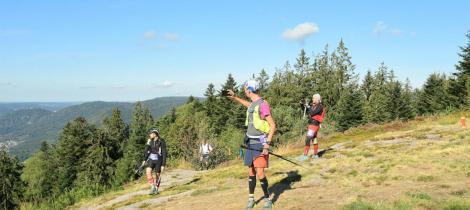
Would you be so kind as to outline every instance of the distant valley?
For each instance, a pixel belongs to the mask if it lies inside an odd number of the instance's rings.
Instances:
[[[60,131],[66,123],[79,116],[84,116],[89,122],[99,126],[104,118],[111,115],[113,109],[116,108],[120,109],[124,120],[129,123],[131,119],[131,114],[135,103],[127,102],[109,102],[95,101],[97,102],[73,103],[0,103],[0,145],[6,145],[12,154],[16,155],[21,159],[25,159],[38,149],[42,141],[55,142],[59,135]],[[143,105],[149,108],[155,119],[162,116],[173,108],[185,103],[188,97],[162,97],[149,100],[142,101]]]

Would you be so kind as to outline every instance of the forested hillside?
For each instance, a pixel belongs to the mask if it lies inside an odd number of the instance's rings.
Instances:
[[[121,111],[123,119],[126,123],[130,123],[132,109],[135,103],[119,102],[101,102],[91,102],[70,106],[53,112],[43,109],[22,109],[10,112],[0,117],[0,144],[8,144],[11,153],[18,156],[23,160],[27,158],[33,153],[39,149],[42,141],[46,141],[53,144],[57,139],[61,130],[66,123],[79,116],[83,117],[91,123],[100,127],[104,118],[111,116],[112,110],[117,108]],[[144,101],[142,102],[149,110],[154,117],[157,118],[163,115],[172,109],[184,103],[188,97],[165,97]],[[23,105],[23,108],[29,106]]]

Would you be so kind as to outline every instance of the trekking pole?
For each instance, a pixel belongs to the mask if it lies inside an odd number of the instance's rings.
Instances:
[[[144,163],[139,166],[135,171],[134,169],[134,174],[140,175],[141,172],[143,167],[147,164],[148,158]]]
[[[307,108],[308,103],[308,99],[306,97],[304,100],[304,107],[303,114],[301,118],[301,122],[302,121],[305,119]],[[300,136],[300,140],[298,141],[302,141],[302,138],[304,134],[303,131],[304,130],[301,126]]]
[[[303,113],[302,119],[305,119],[308,102],[308,99],[305,99],[305,101]]]
[[[160,186],[161,182],[161,175],[162,175],[160,172],[160,176],[159,174],[158,179],[155,184],[157,189],[158,190]]]
[[[289,162],[295,165],[305,168],[305,167],[298,163],[294,162],[294,161],[280,155],[274,153],[270,151],[269,150],[269,154],[270,154],[277,157],[281,159]],[[240,145],[240,149],[241,148],[249,150],[262,152],[263,150],[261,149],[257,149],[249,148],[245,145]]]

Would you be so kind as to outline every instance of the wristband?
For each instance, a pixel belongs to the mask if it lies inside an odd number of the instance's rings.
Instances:
[[[263,135],[259,137],[260,143],[264,145],[267,144],[268,144],[268,142],[266,136],[267,135]]]

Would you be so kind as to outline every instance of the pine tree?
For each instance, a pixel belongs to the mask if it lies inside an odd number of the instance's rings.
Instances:
[[[133,170],[136,165],[143,159],[143,154],[147,138],[147,133],[149,125],[152,125],[151,117],[149,117],[148,113],[143,106],[139,101],[134,107],[132,121],[130,127],[130,135],[129,139],[125,145],[123,158],[120,159],[117,164],[115,184],[121,184],[133,178]]]
[[[456,66],[458,73],[456,73],[460,76],[465,75],[470,75],[470,30],[466,35],[466,36],[468,40],[467,46],[464,47],[460,47],[460,48],[462,52],[458,55],[462,58]]]
[[[328,47],[328,45],[326,45],[323,52],[316,57],[314,61],[312,73],[309,77],[312,81],[312,87],[309,89],[316,93],[320,93],[323,97],[323,103],[327,105],[329,108],[332,103],[329,97],[329,91],[331,91],[328,86],[331,81],[335,79],[332,78],[333,73],[330,67],[330,57]],[[311,95],[313,94],[308,94]]]
[[[388,87],[389,91],[388,105],[390,113],[390,120],[396,120],[400,118],[400,108],[404,103],[403,99],[402,86],[400,82],[396,81],[391,81],[393,82],[390,82]]]
[[[178,145],[183,158],[188,161],[190,161],[194,158],[194,154],[197,147],[198,131],[197,127],[198,122],[197,107],[195,107],[195,103],[187,104],[184,108],[180,110],[180,117],[176,123],[177,127],[174,128],[179,128],[177,139],[178,139]]]
[[[413,110],[416,116],[417,115],[419,114],[419,109],[418,111],[420,98],[422,92],[421,89],[417,88],[415,88],[412,92],[412,104]]]
[[[79,117],[74,120],[66,124],[61,133],[57,145],[56,154],[55,158],[57,162],[58,172],[58,178],[55,193],[63,192],[63,190],[71,188],[76,179],[78,172],[82,170],[81,165],[83,158],[87,151],[87,149],[91,144],[96,129],[94,125],[90,125],[83,117]]]
[[[256,76],[256,80],[259,84],[259,93],[262,95],[266,92],[269,87],[269,82],[268,82],[270,78],[269,77],[269,76],[265,70],[266,69],[262,69],[258,76],[257,78]]]
[[[158,119],[155,123],[156,127],[158,128],[161,133],[169,133],[166,131],[168,131],[170,126],[175,123],[177,116],[177,110],[175,107],[171,109],[170,112],[163,116]]]
[[[311,78],[313,78],[313,88],[312,88],[308,98],[310,99],[313,93],[319,93],[322,97],[322,103],[328,108],[330,117],[336,113],[336,106],[340,97],[342,90],[340,82],[338,78],[338,74],[334,67],[332,63],[332,55],[329,54],[328,45],[326,45],[324,50],[322,54],[318,55],[315,60],[313,67],[313,71]]]
[[[22,170],[22,166],[19,161],[16,157],[10,157],[5,146],[0,147],[0,209],[17,209],[20,203],[22,196],[24,185],[20,178]]]
[[[449,90],[451,97],[452,105],[458,108],[465,107],[470,105],[470,30],[465,36],[469,39],[466,47],[460,47],[461,51],[460,55],[461,59],[456,66],[457,72],[453,74],[454,78],[451,78]]]
[[[302,86],[299,85],[298,75],[292,70],[289,62],[286,62],[282,68],[277,70],[270,85],[270,87],[265,96],[271,106],[278,106],[280,105],[289,106],[296,109],[298,108],[298,103],[304,96],[302,92]]]
[[[188,98],[188,99],[186,103],[187,104],[189,104],[196,100],[194,96],[190,95]]]
[[[363,114],[364,98],[360,90],[356,86],[351,86],[344,91],[338,103],[337,113],[338,112],[336,123],[336,129],[341,132],[353,127],[361,125],[363,122]]]
[[[410,81],[407,79],[403,88],[399,88],[401,89],[401,99],[398,103],[398,117],[402,120],[409,120],[415,117],[415,112],[413,104],[413,94],[411,88]]]
[[[350,82],[354,82],[357,80],[357,76],[354,71],[355,71],[355,66],[356,65],[352,64],[351,57],[349,54],[348,48],[345,45],[342,39],[341,39],[332,59],[333,67],[336,73],[338,83],[340,91],[344,90],[348,86]]]
[[[374,90],[371,95],[369,101],[366,105],[364,109],[364,115],[367,122],[376,123],[381,123],[389,121],[391,117],[390,114],[388,104],[388,97],[384,93],[379,90]]]
[[[113,151],[113,146],[107,134],[101,130],[97,130],[95,133],[90,146],[87,150],[86,154],[81,162],[82,162],[81,166],[82,170],[78,172],[77,179],[80,186],[95,186],[93,185],[111,186],[112,182],[111,181],[114,177],[115,167],[115,163],[111,155]]]
[[[103,132],[105,132],[110,142],[112,149],[111,153],[109,154],[111,158],[115,161],[123,157],[123,152],[124,144],[129,137],[129,132],[128,127],[124,121],[121,116],[121,111],[117,108],[113,110],[111,118],[105,118],[103,122]]]
[[[364,117],[367,122],[376,123],[380,123],[387,122],[392,120],[393,114],[393,110],[390,109],[391,100],[393,100],[390,94],[390,79],[394,77],[389,77],[388,67],[382,62],[379,66],[378,71],[374,74],[371,91],[372,90],[370,97],[364,108]]]
[[[296,64],[294,64],[294,67],[299,74],[301,76],[305,76],[305,73],[309,67],[310,63],[310,59],[306,54],[304,49],[301,49],[300,53],[299,54],[298,58],[296,58]]]
[[[233,90],[236,94],[238,91],[237,84],[231,73],[229,74],[226,81],[222,86],[218,94],[220,100],[217,100],[217,105],[214,110],[215,115],[215,123],[214,130],[215,134],[220,134],[226,127],[226,125],[231,125],[237,127],[241,127],[244,125],[244,121],[243,114],[245,113],[240,113],[241,108],[240,106],[221,94],[223,90]],[[239,95],[239,97],[243,97],[243,95]]]
[[[50,145],[46,142],[42,142],[40,150],[34,154],[29,158],[25,162],[25,164],[21,178],[26,185],[27,185],[24,196],[27,200],[35,202],[39,202],[52,195],[53,187],[57,179],[56,174],[56,169],[53,164],[53,151]]]
[[[368,70],[366,75],[365,76],[364,80],[363,80],[361,88],[363,93],[365,96],[366,101],[369,101],[370,99],[370,97],[373,91],[374,85],[374,80],[372,74],[370,70]]]
[[[195,98],[195,99],[192,104],[193,104],[193,106],[196,112],[199,112],[204,110],[204,104],[202,103],[201,102],[199,99]]]
[[[388,77],[389,79],[388,73],[389,75],[388,68],[383,61],[379,66],[377,71],[374,76],[373,89],[379,89],[386,90],[386,85]]]
[[[418,113],[422,115],[423,114],[432,114],[437,112],[446,110],[450,106],[448,98],[449,97],[447,83],[448,82],[445,75],[433,74],[429,76],[424,85],[421,93],[419,97],[418,106]]]
[[[204,108],[208,117],[209,123],[209,127],[210,127],[212,131],[216,125],[217,117],[216,119],[217,105],[217,97],[215,96],[216,92],[215,87],[212,83],[210,83],[207,88],[204,94],[204,95],[206,98],[206,100],[204,102]]]
[[[143,119],[142,119],[145,124],[145,126],[146,130],[148,130],[152,128],[154,124],[154,120],[150,110],[148,107],[145,107],[143,113]],[[193,98],[194,100],[194,97]]]
[[[204,94],[205,98],[206,96],[205,104],[206,110],[213,110],[216,102],[215,90],[215,86],[211,83],[210,83],[207,88]]]
[[[355,71],[355,65],[353,65],[351,61],[351,57],[349,54],[348,49],[345,45],[342,39],[341,39],[335,51],[331,56],[331,68],[334,74],[333,81],[330,83],[334,86],[330,86],[332,95],[330,99],[331,103],[330,108],[335,111],[337,106],[338,106],[342,96],[351,94],[356,91],[357,83],[357,74],[353,71]],[[332,119],[336,119],[337,115],[342,113],[336,111],[329,114]]]
[[[294,64],[295,72],[292,73],[294,73],[296,78],[296,82],[299,87],[301,94],[301,95],[305,95],[309,94],[308,91],[308,81],[306,77],[306,76],[309,71],[310,65],[310,59],[306,54],[304,49],[301,49],[300,53],[296,59],[296,63]]]

